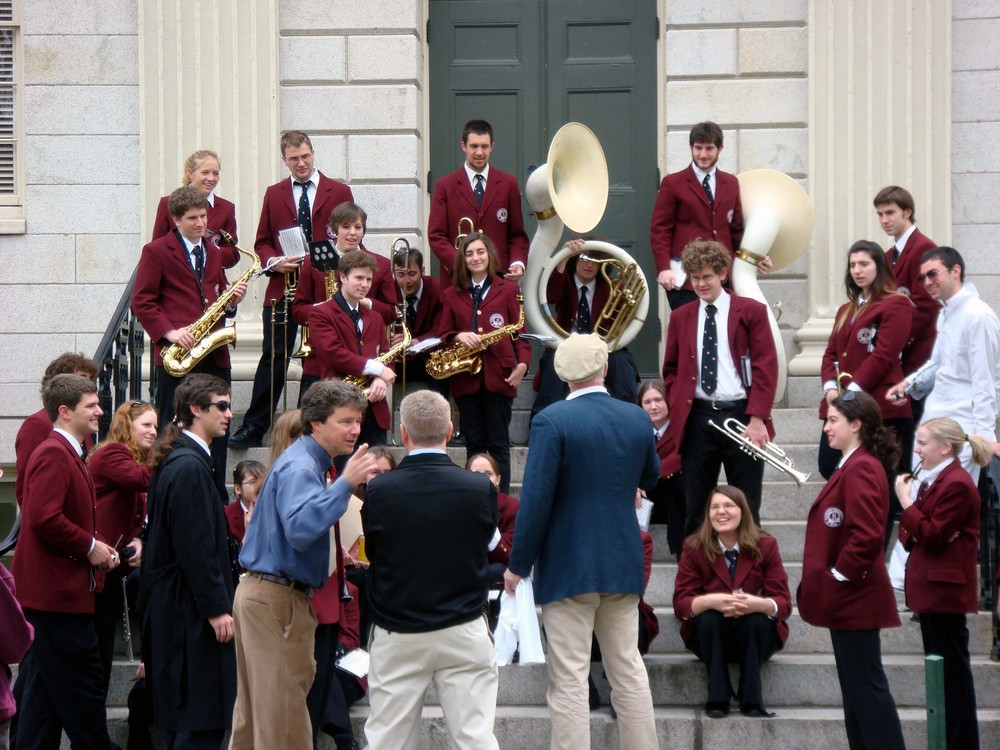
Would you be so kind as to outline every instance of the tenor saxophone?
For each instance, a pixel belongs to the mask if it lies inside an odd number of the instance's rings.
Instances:
[[[427,373],[436,379],[446,379],[463,371],[476,376],[482,369],[482,358],[479,353],[509,336],[515,336],[524,325],[524,296],[518,292],[517,299],[520,310],[518,321],[481,336],[478,345],[473,347],[458,343],[436,350],[429,355],[426,367]]]
[[[246,271],[224,292],[220,295],[188,329],[195,339],[194,345],[189,349],[176,344],[172,344],[162,349],[161,354],[165,371],[172,376],[181,377],[187,374],[203,359],[214,350],[222,346],[235,345],[236,337],[236,326],[225,326],[215,331],[211,330],[224,315],[234,295],[234,287],[242,282],[248,282],[260,271],[260,260],[256,254],[245,250],[234,243],[231,236],[222,229],[221,236],[242,254],[251,260],[251,267]]]
[[[404,322],[401,325],[403,338],[400,342],[375,359],[379,363],[385,365],[392,362],[403,354],[411,342],[411,335]],[[368,397],[371,384],[375,376],[369,375],[362,375],[360,376],[347,376],[343,378],[344,382],[356,386],[362,390],[367,398]]]

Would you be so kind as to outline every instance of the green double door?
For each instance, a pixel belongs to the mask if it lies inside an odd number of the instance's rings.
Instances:
[[[544,163],[552,136],[565,123],[575,121],[587,125],[599,138],[609,166],[610,192],[606,213],[594,233],[624,249],[640,263],[649,284],[655,285],[655,270],[649,246],[648,227],[657,188],[657,30],[656,0],[430,0],[428,25],[430,105],[430,171],[427,190],[432,190],[434,180],[458,168],[463,161],[459,144],[462,125],[471,118],[490,120],[496,137],[491,164],[518,177],[522,192],[530,167]],[[653,301],[646,325],[630,347],[642,374],[658,373],[658,328]],[[526,229],[531,237],[536,226],[525,203]]]

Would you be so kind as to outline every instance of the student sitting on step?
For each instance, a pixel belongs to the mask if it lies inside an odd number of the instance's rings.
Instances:
[[[732,689],[727,662],[739,662],[741,669],[739,687],[735,694],[744,715],[754,717],[771,717],[763,706],[760,666],[783,647],[788,635],[787,620],[792,611],[788,580],[775,539],[761,530],[753,520],[746,497],[742,491],[730,485],[721,485],[712,490],[699,532],[687,538],[678,568],[673,599],[675,615],[682,620],[681,635],[687,648],[705,663],[708,680],[708,697],[704,712],[711,718],[723,718],[729,714]]]

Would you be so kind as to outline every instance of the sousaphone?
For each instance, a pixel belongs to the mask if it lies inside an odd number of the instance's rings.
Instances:
[[[597,137],[587,126],[573,122],[562,126],[551,141],[546,163],[530,174],[525,190],[527,201],[538,223],[529,251],[527,267],[521,283],[525,299],[525,314],[530,332],[538,334],[545,345],[554,348],[568,335],[557,323],[554,308],[547,300],[547,285],[552,272],[572,254],[567,247],[552,255],[561,240],[564,226],[579,234],[591,231],[600,221],[607,205],[609,181],[606,159]],[[605,275],[611,287],[611,295],[603,310],[613,317],[607,329],[597,329],[612,350],[627,346],[638,333],[647,315],[649,303],[648,286],[639,266],[625,250],[606,242],[586,241],[582,250],[607,255],[618,273]]]

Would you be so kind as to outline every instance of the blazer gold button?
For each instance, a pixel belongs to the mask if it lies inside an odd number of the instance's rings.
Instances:
[[[477,331],[478,333],[482,333],[484,329],[482,327],[478,327]]]

